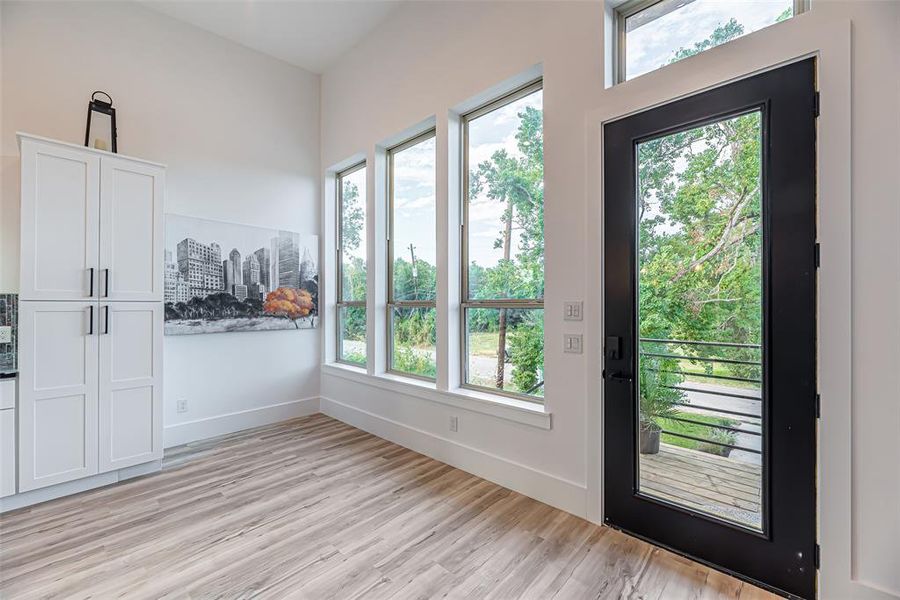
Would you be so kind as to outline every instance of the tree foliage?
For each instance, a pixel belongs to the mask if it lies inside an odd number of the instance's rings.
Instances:
[[[266,314],[288,318],[294,323],[295,327],[299,328],[297,320],[307,316],[314,310],[314,304],[311,294],[304,289],[298,289],[286,287],[280,287],[268,294],[262,308]]]
[[[669,64],[700,53],[711,48],[722,44],[738,37],[744,34],[744,27],[733,18],[726,23],[717,27],[710,36],[688,48],[683,47],[678,49],[669,60]]]

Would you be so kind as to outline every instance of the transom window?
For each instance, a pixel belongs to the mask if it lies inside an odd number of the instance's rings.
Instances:
[[[462,240],[463,256],[462,305],[462,380],[464,386],[541,400],[543,393],[544,322],[543,317],[544,277],[542,82],[538,81],[465,116],[462,121],[464,146],[464,189]]]
[[[436,180],[435,133],[433,130],[388,150],[389,215],[388,234],[388,371],[430,380],[436,377],[436,263],[437,259],[436,238]]]
[[[789,18],[808,9],[809,0],[630,0],[616,9],[617,39],[616,79],[620,82],[636,77]]]
[[[366,338],[367,255],[366,232],[366,166],[364,162],[338,174],[337,179],[337,279],[338,284],[337,297],[338,326],[337,331],[337,361],[364,366],[367,361]]]

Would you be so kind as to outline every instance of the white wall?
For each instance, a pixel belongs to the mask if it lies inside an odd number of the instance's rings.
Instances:
[[[525,491],[549,501],[548,488],[569,494],[562,505],[585,515],[585,405],[583,356],[562,353],[563,301],[584,298],[583,264],[584,224],[584,114],[603,87],[599,36],[603,18],[599,3],[519,3],[512,5],[501,3],[412,3],[401,10],[338,65],[323,75],[323,166],[328,167],[357,152],[370,152],[373,146],[431,115],[438,118],[438,144],[446,150],[448,110],[541,62],[544,70],[546,291],[545,306],[545,387],[548,407],[552,411],[553,429],[549,431],[478,414],[456,411],[412,397],[374,392],[361,393],[358,386],[324,373],[321,395],[435,435],[448,437],[448,414],[460,414],[459,432],[452,434],[452,442],[497,457],[507,464],[492,477],[511,474],[520,464],[541,484]],[[566,326],[567,331],[580,331],[579,323]],[[390,69],[372,69],[377,64],[390,65]],[[360,101],[364,98],[378,98],[377,102]]]
[[[132,3],[34,3],[2,2],[2,203],[0,207],[0,291],[16,291],[18,280],[18,163],[15,131],[23,131],[76,143],[83,141],[87,102],[93,89],[109,91],[118,110],[119,152],[168,164],[166,212],[318,234],[319,228],[319,77]],[[165,418],[167,443],[250,425],[265,417],[282,417],[307,407],[295,401],[318,396],[319,333],[315,330],[166,337],[165,346]],[[187,398],[189,412],[175,413],[176,399]],[[220,420],[213,417],[241,411],[252,411]],[[294,404],[261,411],[256,409],[285,403]],[[199,419],[198,425],[175,427]]]
[[[631,110],[644,108],[654,83],[678,89],[672,71],[646,75],[642,82],[604,89],[603,4],[569,2],[409,3],[322,77],[322,164],[327,170],[354,155],[379,156],[372,150],[388,138],[416,123],[435,116],[438,125],[439,161],[449,158],[451,167],[439,165],[439,178],[452,171],[452,157],[447,157],[447,111],[501,81],[543,62],[545,115],[546,397],[552,414],[552,429],[548,431],[427,400],[409,388],[402,394],[359,381],[331,367],[322,369],[322,410],[373,431],[576,513],[597,518],[588,484],[597,474],[588,472],[596,442],[585,433],[589,415],[596,415],[600,398],[592,394],[600,365],[562,352],[562,331],[579,331],[577,324],[562,322],[562,301],[585,299],[588,310],[597,311],[599,301],[586,282],[600,232],[587,218],[599,192],[591,180],[595,167],[587,162],[598,152],[591,148],[586,116],[612,103]],[[852,434],[848,441],[821,439],[827,455],[852,456],[852,507],[835,516],[830,513],[822,531],[852,527],[852,548],[823,547],[823,555],[842,563],[823,579],[825,597],[900,597],[900,193],[897,185],[897,168],[900,167],[900,2],[814,1],[813,13],[765,33],[766,44],[786,42],[792,29],[814,27],[816,22],[852,23],[852,397],[837,397],[832,401],[851,408]],[[692,61],[720,70],[732,50],[716,49]],[[586,349],[599,347],[599,331],[584,329]],[[448,432],[448,416],[460,415],[459,432]],[[822,482],[834,482],[833,473],[822,472]],[[823,540],[847,541],[840,536],[823,536]],[[753,35],[744,47],[753,52]],[[843,99],[823,99],[846,105]]]

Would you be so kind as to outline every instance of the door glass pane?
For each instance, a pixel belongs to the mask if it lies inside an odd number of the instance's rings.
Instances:
[[[761,113],[757,111],[637,144],[638,171],[638,296],[639,336],[639,488],[641,493],[755,529],[762,529],[763,416],[762,411],[762,292]]]

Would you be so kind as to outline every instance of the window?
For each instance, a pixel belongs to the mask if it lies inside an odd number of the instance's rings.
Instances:
[[[789,18],[806,10],[809,0],[732,0],[725,2],[718,0],[631,0],[621,5],[616,12],[618,36],[617,46],[616,77],[619,82],[633,78]]]
[[[363,366],[366,366],[366,295],[367,291],[366,232],[366,167],[364,162],[338,174],[337,180],[337,283],[337,361]]]
[[[431,131],[388,150],[389,187],[388,266],[388,371],[431,380],[436,374],[435,300],[436,296],[436,208],[435,201],[436,181],[435,132]]]
[[[462,307],[462,381],[465,386],[540,400],[543,395],[543,313],[544,279],[542,82],[537,82],[465,116],[462,121],[464,146],[463,254]]]

